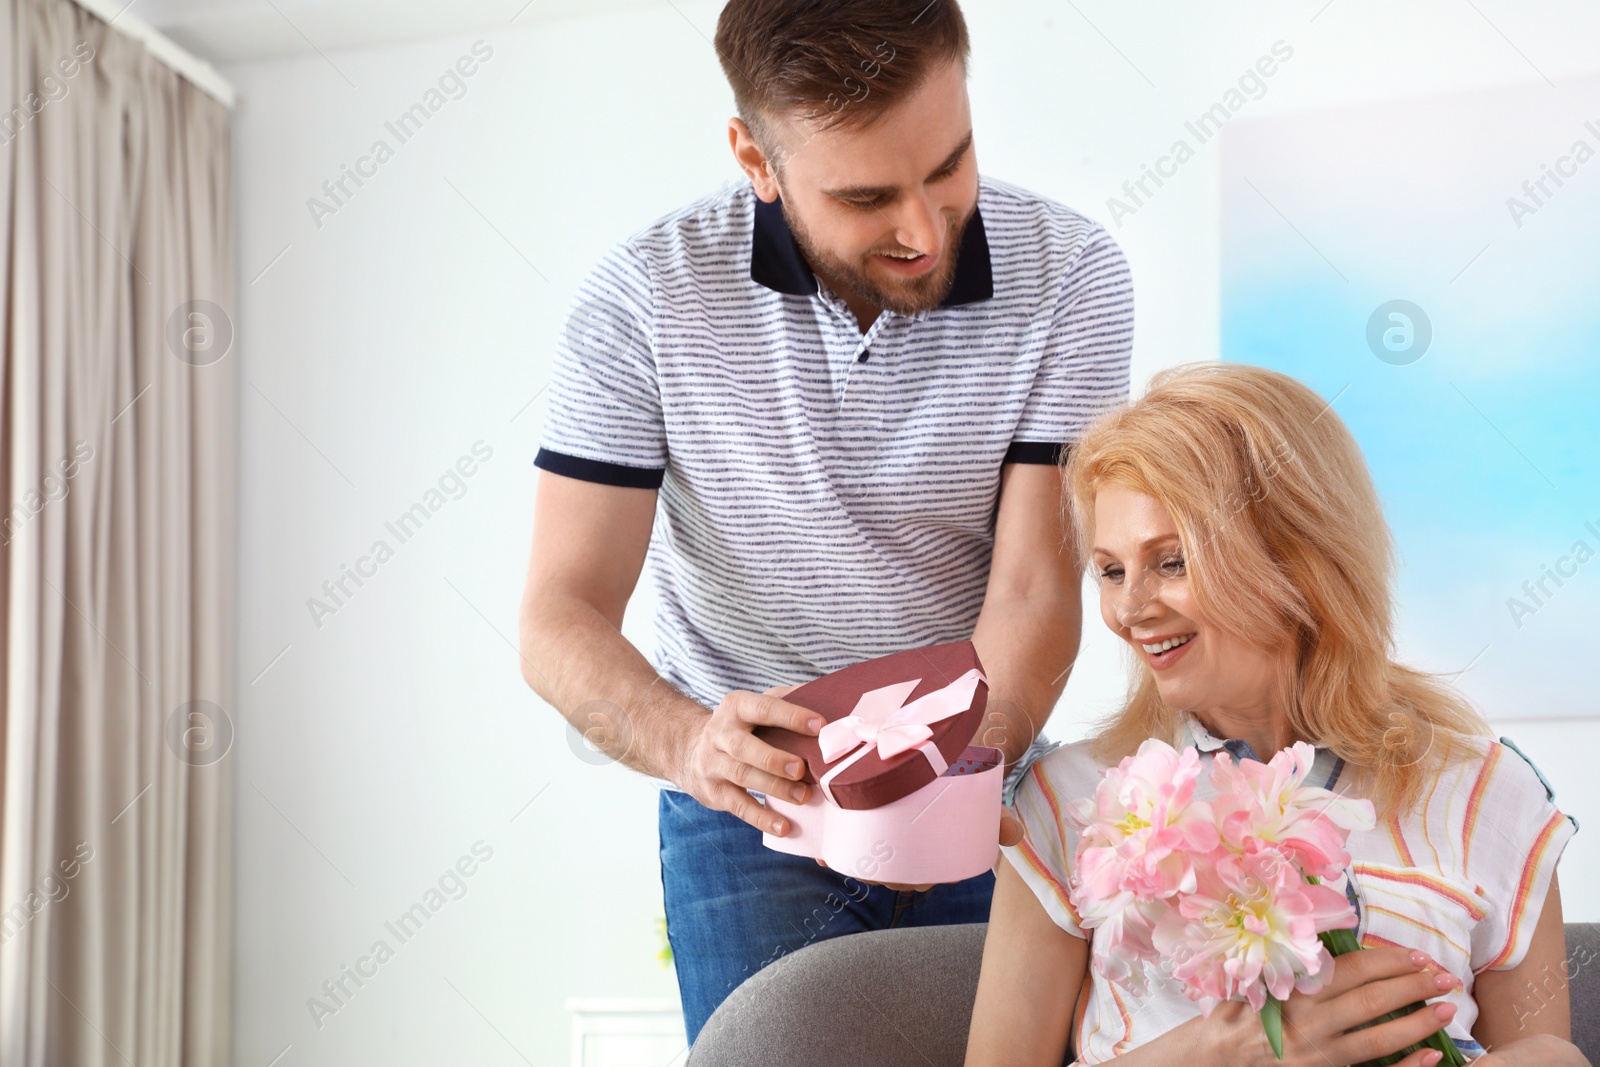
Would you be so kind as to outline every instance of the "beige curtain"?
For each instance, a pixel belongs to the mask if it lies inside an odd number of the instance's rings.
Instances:
[[[229,1060],[232,757],[234,504],[236,369],[229,309],[235,307],[228,111],[129,38],[67,0],[0,0],[0,128],[0,507],[0,646],[4,720],[0,746],[0,1065],[222,1065]]]

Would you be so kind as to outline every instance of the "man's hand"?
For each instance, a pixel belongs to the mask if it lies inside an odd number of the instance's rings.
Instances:
[[[804,803],[811,786],[798,781],[805,772],[804,760],[756,738],[751,731],[757,725],[772,725],[815,737],[826,720],[818,713],[780,699],[797,686],[776,686],[760,694],[739,689],[729,693],[690,735],[681,756],[675,783],[708,808],[727,811],[762,831],[782,837],[788,830],[787,820],[767,809],[745,790],[752,789],[762,793],[792,798],[796,803]]]
[[[1023,824],[1010,808],[1002,807],[999,844],[1004,847],[1009,847],[1020,843],[1024,836]]]

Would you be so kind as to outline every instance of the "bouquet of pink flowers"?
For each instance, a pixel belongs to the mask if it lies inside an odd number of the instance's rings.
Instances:
[[[1322,882],[1339,878],[1351,860],[1344,847],[1350,830],[1374,827],[1373,804],[1305,784],[1315,751],[1302,741],[1264,763],[1215,754],[1209,777],[1217,795],[1209,802],[1194,797],[1203,768],[1194,747],[1180,752],[1153,738],[1102,775],[1093,799],[1079,799],[1070,806],[1081,831],[1070,892],[1084,928],[1098,928],[1095,973],[1136,995],[1144,994],[1147,964],[1182,984],[1184,993],[1208,1015],[1223,1000],[1244,1000],[1259,1013],[1274,1054],[1282,1055],[1281,1003],[1293,991],[1319,991],[1332,972],[1332,957],[1361,948],[1352,931],[1359,921],[1349,899]],[[1423,1042],[1377,1062],[1390,1065],[1422,1046],[1442,1052],[1440,1067],[1458,1067],[1466,1062],[1442,1029]]]

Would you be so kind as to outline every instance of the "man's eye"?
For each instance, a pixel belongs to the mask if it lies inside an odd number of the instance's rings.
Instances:
[[[859,209],[866,210],[877,208],[883,202],[881,198],[875,198],[870,200],[849,200],[843,201],[848,205]]]

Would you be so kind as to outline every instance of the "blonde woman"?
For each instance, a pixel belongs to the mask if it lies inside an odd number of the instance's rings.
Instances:
[[[1586,1064],[1570,1037],[1557,861],[1574,828],[1525,757],[1489,736],[1485,722],[1448,684],[1393,660],[1390,536],[1360,450],[1336,414],[1312,391],[1284,374],[1240,364],[1197,364],[1160,373],[1140,401],[1098,420],[1072,449],[1066,472],[1085,560],[1098,584],[1102,618],[1137,659],[1126,704],[1092,739],[1055,749],[1035,762],[1019,783],[1014,802],[1026,836],[1002,849],[966,1060],[968,1067],[1117,1062],[1125,1067],[1342,1067],[1393,1053],[1443,1027],[1483,1067]],[[1257,1016],[1243,1003],[1224,1003],[1206,1018],[1174,983],[1154,976],[1144,997],[1132,997],[1093,972],[1094,931],[1081,929],[1068,892],[1076,836],[1064,813],[1067,799],[1091,795],[1099,773],[1152,737],[1199,749],[1203,764],[1219,749],[1262,760],[1299,740],[1317,747],[1311,783],[1373,800],[1378,826],[1351,834],[1352,880],[1364,951],[1339,958],[1324,990],[1285,1001],[1283,1059],[1274,1057]],[[1441,1054],[1424,1049],[1402,1059],[1402,1067],[1432,1067]],[[1428,1005],[1391,1022],[1365,1024],[1420,1001]]]

